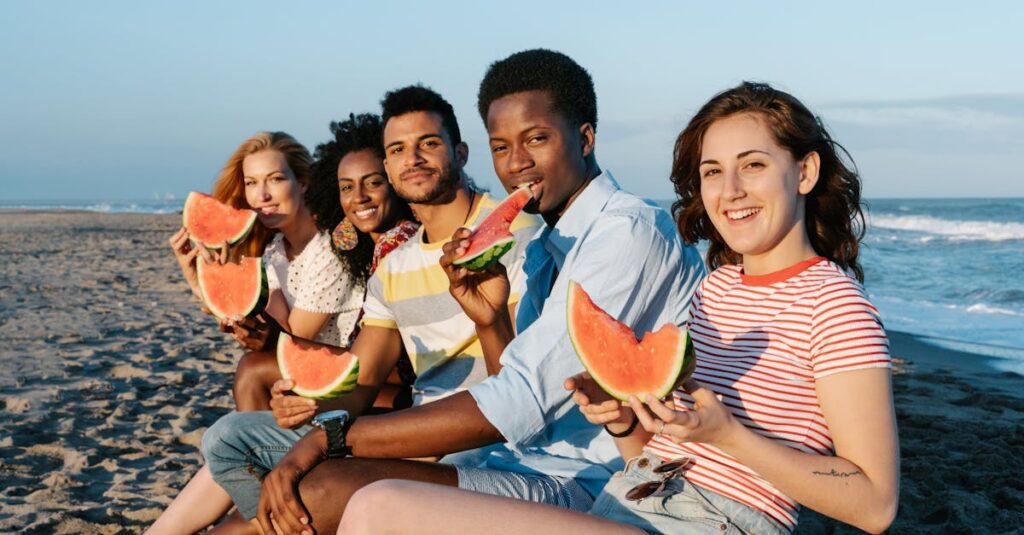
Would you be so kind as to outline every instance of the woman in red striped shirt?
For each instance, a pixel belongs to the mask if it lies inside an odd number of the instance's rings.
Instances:
[[[665,401],[648,396],[622,404],[610,398],[584,373],[566,381],[585,416],[611,433],[628,465],[611,479],[587,516],[542,506],[449,490],[409,494],[421,484],[387,483],[366,489],[349,503],[350,510],[361,510],[373,500],[403,514],[373,520],[367,515],[346,515],[345,529],[365,527],[375,534],[412,526],[420,533],[487,529],[489,533],[595,532],[740,533],[789,533],[795,528],[800,504],[870,532],[883,532],[894,519],[898,501],[898,440],[891,392],[889,346],[877,311],[864,296],[857,254],[863,231],[859,177],[816,117],[794,97],[764,84],[746,83],[713,97],[688,124],[676,142],[672,177],[679,198],[672,208],[685,241],[709,240],[707,261],[712,271],[692,298],[689,328],[698,358],[693,377]]]

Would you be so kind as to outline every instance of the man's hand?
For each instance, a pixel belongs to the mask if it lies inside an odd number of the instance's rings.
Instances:
[[[313,429],[295,444],[277,466],[264,478],[257,513],[257,519],[264,534],[314,534],[310,525],[310,517],[301,501],[298,492],[298,484],[306,474],[326,458],[327,441],[325,433],[320,429]]]
[[[282,379],[275,382],[271,389],[271,396],[270,405],[276,422],[279,427],[289,429],[300,427],[309,423],[315,415],[318,408],[317,402],[312,399],[305,398],[295,395],[285,395],[295,386],[294,381]]]
[[[502,315],[508,315],[508,301],[510,293],[510,285],[505,267],[499,261],[482,271],[472,271],[454,265],[454,261],[465,253],[469,245],[468,237],[472,231],[461,227],[453,235],[452,240],[445,244],[442,249],[444,253],[440,260],[440,264],[449,279],[449,289],[452,296],[460,305],[465,313],[477,326],[488,327],[494,325]]]
[[[589,422],[598,425],[607,425],[613,432],[622,432],[632,424],[634,414],[632,409],[607,394],[586,371],[566,379],[564,386],[567,390],[574,390],[572,399],[579,407],[581,412]]]

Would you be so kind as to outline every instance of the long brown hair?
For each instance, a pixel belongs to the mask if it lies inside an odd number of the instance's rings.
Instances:
[[[214,184],[211,196],[235,208],[251,208],[246,199],[242,164],[246,156],[266,150],[275,150],[283,154],[287,163],[300,184],[308,185],[310,181],[312,159],[307,149],[291,136],[283,132],[260,132],[242,142],[229,158]],[[257,221],[252,230],[245,240],[236,246],[234,250],[245,256],[261,256],[265,247],[274,233]]]
[[[833,140],[819,119],[795,97],[763,83],[744,82],[738,86],[716,95],[700,109],[676,140],[671,177],[678,198],[671,208],[684,241],[695,243],[701,239],[708,239],[707,264],[712,270],[722,265],[741,263],[741,256],[730,249],[712,224],[705,210],[701,196],[699,167],[703,137],[714,122],[739,113],[757,113],[764,119],[777,143],[788,150],[797,161],[816,151],[820,158],[819,180],[805,198],[805,223],[810,242],[816,253],[834,262],[863,282],[863,271],[858,261],[859,241],[863,238],[865,227],[860,198],[861,186],[858,173],[850,155],[840,144]]]

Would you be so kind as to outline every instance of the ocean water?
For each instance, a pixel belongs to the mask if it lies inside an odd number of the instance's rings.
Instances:
[[[887,328],[926,337],[929,342],[954,349],[993,356],[998,367],[1024,374],[1024,199],[875,199],[866,201],[868,229],[862,248],[861,259],[865,272],[865,286],[872,301],[880,310]],[[161,199],[117,201],[0,201],[0,209],[81,210],[102,212],[175,213],[181,210],[182,199]],[[658,203],[668,208],[670,200]]]

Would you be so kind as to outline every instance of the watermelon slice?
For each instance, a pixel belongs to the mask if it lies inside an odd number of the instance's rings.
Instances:
[[[516,189],[512,194],[496,206],[490,214],[479,224],[475,228],[469,237],[470,244],[465,253],[459,258],[454,261],[454,265],[476,271],[485,269],[496,262],[511,249],[515,242],[514,237],[509,230],[512,223],[522,210],[533,198],[531,190],[525,186]]]
[[[691,374],[696,363],[688,333],[674,324],[665,324],[655,332],[646,334],[638,341],[631,329],[596,306],[578,282],[570,281],[567,307],[568,311],[568,333],[576,352],[586,369],[603,390],[615,398],[626,402],[632,394],[643,400],[643,394],[651,393],[661,399],[677,387]]]
[[[217,318],[224,319],[236,316],[247,316],[262,311],[268,299],[268,288],[262,258],[254,257],[242,257],[241,263],[208,263],[200,259],[196,263],[199,286],[204,303]]]
[[[208,195],[198,192],[190,192],[185,202],[182,213],[183,225],[188,231],[192,240],[210,249],[219,249],[223,243],[234,244],[245,238],[251,230],[257,219],[257,213],[250,209],[237,209],[229,206]]]
[[[359,359],[347,349],[318,343],[281,333],[279,339],[277,349],[277,360],[283,378],[296,382],[292,390],[300,396],[317,399],[331,399],[343,396],[353,391],[357,384],[359,365]]]

